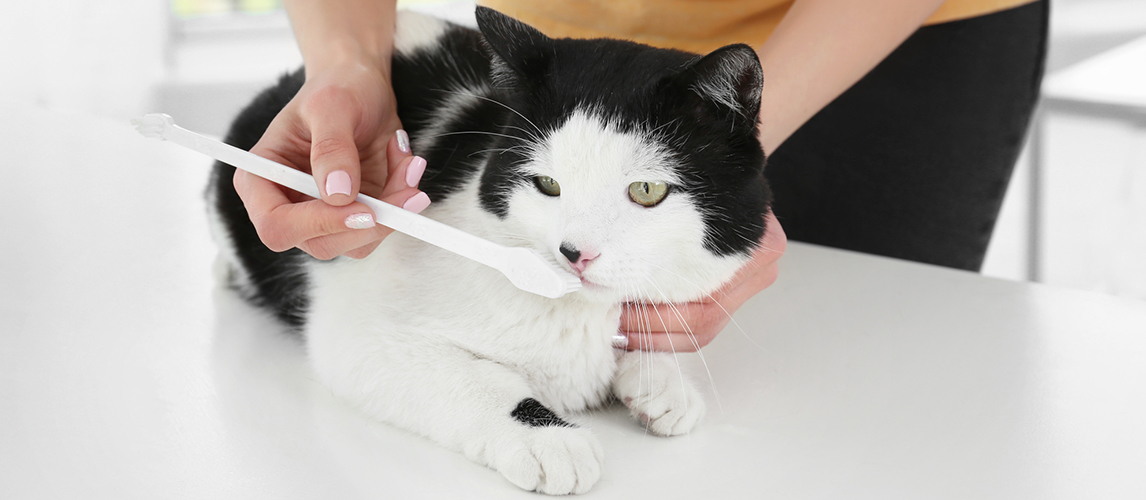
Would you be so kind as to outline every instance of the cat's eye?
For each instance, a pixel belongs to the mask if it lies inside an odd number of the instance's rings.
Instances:
[[[561,189],[559,183],[551,177],[545,176],[535,176],[534,181],[540,191],[546,195],[556,197],[561,194]]]
[[[669,184],[662,182],[642,182],[630,183],[629,190],[629,196],[635,202],[646,207],[651,207],[660,203],[666,196],[669,190]]]

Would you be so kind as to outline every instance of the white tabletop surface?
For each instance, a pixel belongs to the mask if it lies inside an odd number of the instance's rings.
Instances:
[[[127,124],[0,103],[0,140],[4,144],[0,286],[0,498],[123,499],[200,498],[536,498],[456,453],[363,417],[328,394],[310,375],[298,343],[284,337],[273,323],[214,287],[210,270],[214,250],[208,238],[200,195],[210,161],[175,146],[141,139]],[[597,432],[607,452],[607,469],[589,498],[956,499],[1146,498],[1146,303],[1088,293],[994,280],[971,274],[793,243],[783,260],[780,280],[737,312],[736,322],[703,352],[711,379],[694,355],[688,368],[709,383],[709,414],[694,434],[668,439],[647,435],[615,408],[572,418]]]

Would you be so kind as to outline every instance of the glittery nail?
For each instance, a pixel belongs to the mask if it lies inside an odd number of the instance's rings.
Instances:
[[[347,216],[344,221],[347,228],[354,229],[365,229],[375,227],[375,222],[371,214],[363,212],[365,213],[357,213]]]
[[[401,152],[406,153],[411,153],[411,148],[409,138],[407,133],[403,130],[399,129],[396,132],[398,146]]]

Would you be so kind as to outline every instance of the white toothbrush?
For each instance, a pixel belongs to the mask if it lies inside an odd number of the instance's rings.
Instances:
[[[360,193],[356,199],[374,210],[376,222],[495,269],[503,274],[519,289],[550,298],[556,298],[581,289],[580,279],[561,268],[554,262],[533,249],[503,246]],[[167,114],[153,113],[131,121],[138,132],[145,137],[167,140],[196,151],[314,198],[321,198],[317,186],[311,175],[176,126],[172,118]]]

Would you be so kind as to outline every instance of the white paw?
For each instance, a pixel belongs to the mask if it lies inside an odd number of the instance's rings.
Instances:
[[[492,467],[506,477],[509,481],[523,489],[553,495],[579,494],[588,492],[600,477],[603,466],[603,451],[597,439],[586,429],[556,426],[531,428],[524,427],[517,435],[502,442],[492,459]]]
[[[633,418],[643,424],[650,431],[663,437],[689,433],[705,414],[706,406],[703,397],[688,379],[682,376],[675,362],[662,356],[650,356],[646,354],[639,359],[635,356],[623,359],[614,381],[614,395],[629,408]]]

